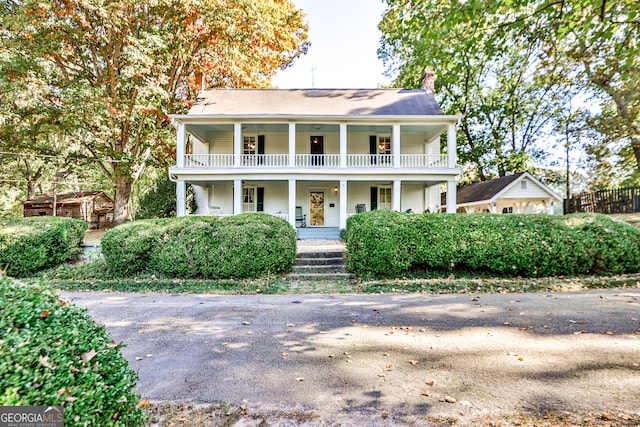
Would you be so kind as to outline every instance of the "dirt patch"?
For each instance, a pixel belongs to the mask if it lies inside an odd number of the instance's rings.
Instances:
[[[179,402],[156,401],[148,403],[144,400],[151,427],[203,427],[252,426],[349,426],[358,425],[362,420],[355,420],[348,414],[334,415],[329,418],[321,417],[313,412],[253,411],[244,406],[236,407],[226,404],[199,404]],[[426,416],[420,419],[406,420],[381,410],[378,414],[372,415],[368,421],[369,425],[392,426],[410,425],[415,426],[517,426],[521,427],[574,426],[637,426],[640,421],[640,417],[624,413],[609,413],[601,412],[579,413],[556,412],[538,416],[525,414],[483,415],[468,417],[462,412],[455,416]]]
[[[87,230],[84,237],[83,242],[86,245],[99,245],[102,237],[103,237],[107,230],[101,229],[97,229],[99,230]]]

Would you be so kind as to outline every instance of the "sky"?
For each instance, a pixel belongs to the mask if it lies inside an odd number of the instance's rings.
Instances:
[[[309,25],[309,39],[311,45],[307,54],[295,60],[292,66],[278,73],[272,80],[273,86],[285,89],[298,88],[375,88],[382,84],[387,84],[392,80],[382,74],[385,70],[382,61],[376,57],[380,39],[380,32],[377,27],[386,6],[381,0],[291,0],[295,5],[307,13],[306,21]]]

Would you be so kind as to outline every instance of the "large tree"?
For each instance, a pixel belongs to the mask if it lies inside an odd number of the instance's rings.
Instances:
[[[56,95],[50,102],[56,107],[59,127],[73,130],[75,139],[81,147],[81,154],[91,157],[112,183],[115,197],[114,222],[120,223],[130,219],[129,208],[133,185],[151,162],[167,163],[173,154],[171,142],[173,134],[167,114],[185,111],[196,96],[196,84],[206,75],[206,85],[220,87],[258,87],[267,85],[277,70],[286,67],[307,49],[307,29],[303,21],[304,15],[287,0],[157,0],[146,2],[135,0],[27,0],[3,2],[1,43],[15,52],[29,52],[29,62],[45,64],[52,72],[43,76]],[[17,68],[14,75],[23,76],[23,69]]]
[[[389,7],[380,25],[383,35],[379,55],[386,61],[399,84],[416,87],[426,66],[433,68],[438,75],[437,87],[443,106],[448,112],[465,114],[462,124],[461,141],[461,159],[473,162],[480,177],[495,173],[501,174],[523,170],[529,158],[534,158],[547,149],[548,133],[554,129],[553,124],[564,117],[567,105],[577,92],[580,99],[608,102],[614,108],[609,108],[618,124],[618,138],[624,138],[632,152],[638,153],[638,92],[631,90],[638,83],[638,20],[640,4],[630,0],[594,2],[590,0],[513,0],[501,2],[487,2],[479,0],[387,0]]]

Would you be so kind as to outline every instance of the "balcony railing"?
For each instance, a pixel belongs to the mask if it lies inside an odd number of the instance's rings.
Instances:
[[[444,154],[431,154],[425,155],[405,154],[401,154],[400,159],[400,166],[404,168],[444,168],[448,167],[448,155]]]
[[[279,167],[288,166],[288,154],[251,154],[249,155],[242,155],[242,166],[257,167]]]
[[[336,168],[340,167],[340,154],[296,154],[295,158],[296,166],[305,167],[315,167]]]
[[[186,154],[185,157],[185,167],[200,167],[205,168],[228,167],[233,167],[234,163],[234,154]]]
[[[370,168],[389,168],[393,167],[393,155],[389,154],[347,154],[347,167]]]
[[[188,168],[234,168],[234,154],[187,154],[185,158],[184,166]],[[448,154],[400,154],[400,168],[448,168]],[[394,156],[390,154],[346,154],[346,168],[394,168]],[[289,154],[266,154],[246,155],[242,154],[240,160],[239,167],[257,168],[268,167],[274,168],[289,167]],[[295,167],[314,168],[340,168],[340,154],[295,154]]]

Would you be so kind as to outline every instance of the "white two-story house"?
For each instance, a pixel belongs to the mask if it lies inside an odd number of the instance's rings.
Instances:
[[[186,216],[186,183],[193,184],[199,215],[233,215],[245,212],[264,212],[284,218],[295,227],[328,227],[345,228],[348,215],[375,209],[419,212],[456,212],[456,176],[462,172],[456,161],[456,125],[461,116],[443,115],[431,91],[396,89],[231,89],[204,91],[187,115],[172,115],[177,132],[176,164],[169,171],[172,180],[177,181],[177,216]],[[441,206],[441,192],[446,189],[446,207]]]

